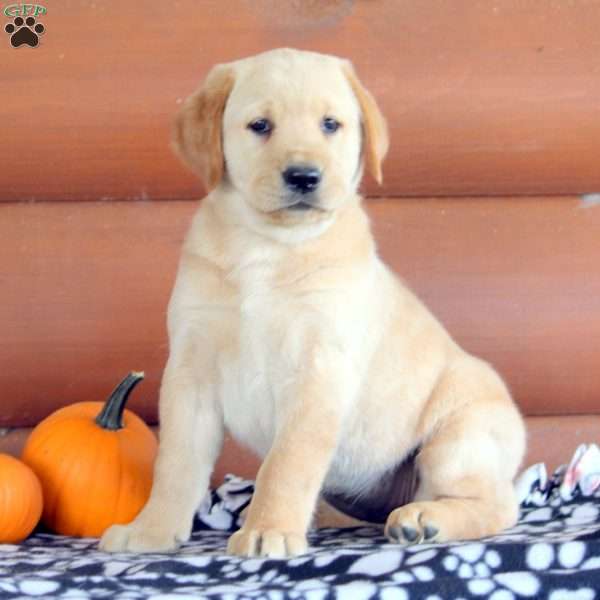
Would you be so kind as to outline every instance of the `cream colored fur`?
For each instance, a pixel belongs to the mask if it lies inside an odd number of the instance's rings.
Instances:
[[[518,512],[512,481],[524,453],[525,437],[522,420],[502,380],[488,364],[462,351],[435,318],[379,259],[357,188],[364,163],[378,180],[388,141],[385,123],[371,95],[362,87],[347,60],[283,48],[213,69],[204,85],[186,103],[176,123],[175,144],[183,159],[203,177],[212,189],[199,208],[186,239],[168,312],[170,351],[160,393],[160,447],[150,501],[130,525],[111,527],[99,544],[106,551],[170,551],[189,538],[193,514],[206,491],[213,466],[219,454],[225,428],[264,459],[244,526],[230,538],[230,553],[282,557],[307,551],[306,536],[322,489],[360,494],[417,446],[420,483],[415,502],[392,511],[385,528],[389,536],[403,543],[480,538],[514,524]],[[316,164],[324,176],[316,195],[320,208],[301,211],[285,209],[289,199],[280,175],[289,163]],[[268,117],[275,126],[270,136],[258,136],[246,126],[259,117]],[[319,125],[324,116],[333,116],[343,125],[336,133],[326,135]],[[323,506],[317,514],[330,524],[352,521]]]

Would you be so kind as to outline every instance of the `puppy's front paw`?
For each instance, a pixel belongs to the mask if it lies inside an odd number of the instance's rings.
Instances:
[[[146,527],[135,522],[128,525],[115,525],[106,530],[99,543],[99,549],[106,552],[135,552],[139,553],[158,552],[170,552],[176,550],[183,541],[189,540],[189,535],[179,535],[171,529],[166,528]]]
[[[284,558],[304,554],[308,548],[306,537],[302,534],[268,529],[264,530],[244,527],[231,536],[228,543],[228,553],[239,556],[250,557]]]

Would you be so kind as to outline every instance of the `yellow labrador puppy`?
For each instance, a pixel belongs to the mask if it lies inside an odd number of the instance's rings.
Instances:
[[[371,95],[362,86],[349,62],[335,57],[284,48],[214,68],[200,89],[186,101],[178,117],[174,143],[183,160],[205,180],[210,191],[197,212],[185,242],[168,314],[170,353],[160,393],[160,447],[152,492],[147,505],[130,525],[110,527],[100,542],[106,551],[170,551],[189,538],[194,513],[206,491],[211,471],[220,451],[225,429],[264,458],[243,527],[230,538],[228,551],[236,555],[282,557],[306,552],[306,538],[320,495],[327,500],[329,523],[341,523],[344,515],[364,521],[385,523],[387,536],[402,543],[461,540],[491,535],[515,523],[519,511],[512,482],[525,449],[524,424],[502,380],[488,364],[462,351],[433,316],[380,260],[357,189],[364,166],[381,182],[381,164],[388,146],[386,124]]]

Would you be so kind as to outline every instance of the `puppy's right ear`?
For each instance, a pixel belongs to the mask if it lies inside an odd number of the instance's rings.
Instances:
[[[209,73],[201,87],[189,97],[185,101],[175,120],[173,136],[173,147],[184,163],[202,178],[208,191],[216,187],[223,177],[224,169],[224,159],[222,137],[222,122],[224,109],[235,80],[233,69],[228,65],[217,65]]]

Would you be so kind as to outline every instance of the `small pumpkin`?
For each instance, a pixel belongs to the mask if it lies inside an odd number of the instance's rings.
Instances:
[[[22,541],[31,533],[39,521],[42,510],[42,490],[39,480],[31,469],[21,461],[7,454],[0,454],[0,543],[14,543]]]
[[[134,413],[124,408],[131,391],[144,377],[143,373],[132,372],[116,387],[106,402],[81,402],[59,409],[38,424],[28,438],[22,456],[23,461],[32,468],[39,478],[42,486],[44,502],[42,521],[48,528],[60,534],[83,537],[99,537],[110,525],[130,522],[146,503],[152,486],[153,466],[157,451],[157,439],[147,425]]]

